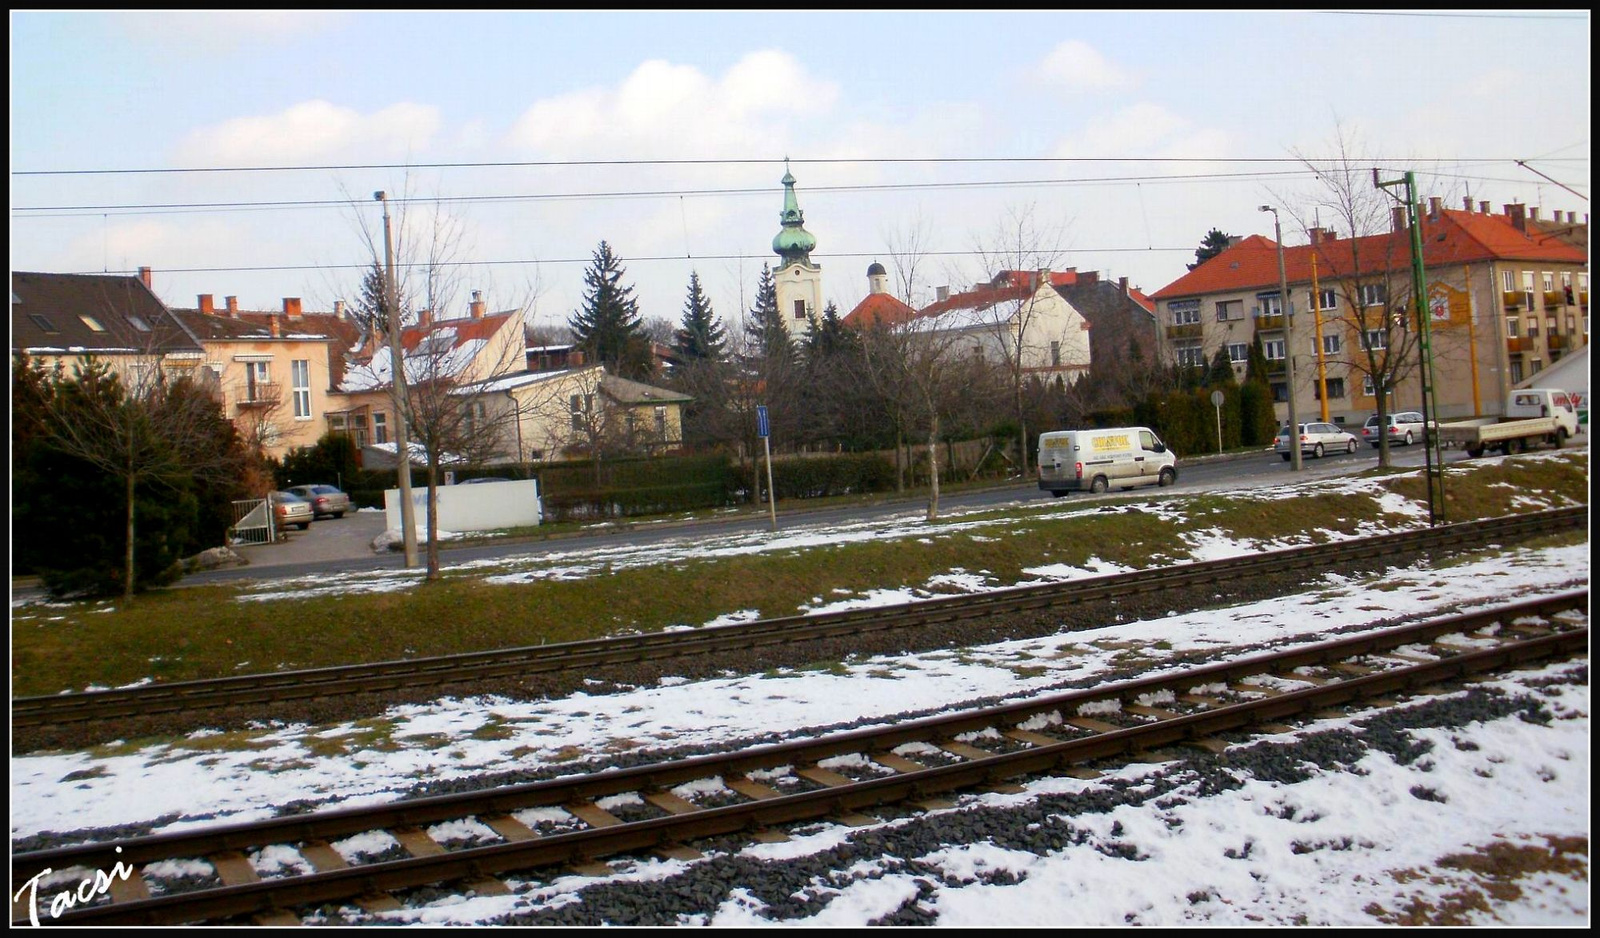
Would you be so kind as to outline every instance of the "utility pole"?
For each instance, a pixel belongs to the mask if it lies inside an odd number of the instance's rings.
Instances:
[[[1286,368],[1288,424],[1290,431],[1291,472],[1299,472],[1303,466],[1295,396],[1295,380],[1293,347],[1292,318],[1290,314],[1290,298],[1287,291],[1286,274],[1280,217],[1277,208],[1263,204],[1258,210],[1265,212],[1271,212],[1274,216],[1280,291],[1280,311],[1283,317],[1284,343]]]
[[[1414,172],[1408,170],[1401,179],[1382,181],[1376,167],[1372,170],[1375,187],[1385,190],[1392,186],[1403,185],[1406,191],[1405,204],[1408,215],[1412,264],[1413,296],[1412,304],[1418,321],[1419,349],[1425,448],[1425,468],[1431,525],[1445,520],[1444,501],[1443,466],[1436,424],[1437,409],[1431,347],[1431,313],[1427,299],[1420,216],[1416,193]]]
[[[385,302],[387,310],[393,397],[396,412],[395,431],[401,521],[405,565],[408,569],[417,566],[417,542],[411,480],[407,414],[408,406],[401,335],[401,319],[398,307],[398,293],[395,278],[390,215],[385,191],[376,191],[373,199],[382,202],[385,240]]]

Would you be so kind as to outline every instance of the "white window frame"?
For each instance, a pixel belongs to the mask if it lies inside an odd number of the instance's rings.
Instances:
[[[1285,358],[1285,342],[1281,339],[1269,339],[1262,342],[1263,350],[1265,358],[1269,361],[1283,361]]]
[[[1216,320],[1220,322],[1239,320],[1243,319],[1243,299],[1216,301]]]
[[[258,392],[258,387],[270,384],[270,370],[268,361],[247,361],[243,363],[245,367],[246,399],[249,403],[264,400]]]
[[[1322,336],[1322,350],[1324,355],[1337,355],[1341,353],[1342,349],[1342,338],[1337,334],[1326,334]]]
[[[1276,293],[1258,295],[1259,314],[1262,317],[1283,315],[1283,306],[1280,295]]]
[[[1361,299],[1361,306],[1366,307],[1384,305],[1387,301],[1387,295],[1386,284],[1380,283],[1362,284],[1360,289]]]
[[[1308,301],[1313,308],[1323,312],[1337,309],[1337,290],[1330,288],[1324,288],[1314,293],[1308,293]]]
[[[1169,303],[1168,309],[1174,326],[1181,326],[1199,323],[1201,314],[1199,300],[1187,300]]]
[[[1205,361],[1203,346],[1198,344],[1180,346],[1175,348],[1178,365],[1182,367],[1204,367]]]
[[[1364,374],[1362,392],[1363,396],[1368,397],[1376,397],[1376,390],[1371,374]]]
[[[1364,332],[1363,348],[1370,350],[1383,350],[1387,349],[1387,331],[1383,329],[1371,329]]]
[[[307,421],[312,420],[309,360],[291,360],[291,381],[294,419],[298,421]]]
[[[1506,338],[1515,338],[1519,336],[1519,318],[1514,316],[1508,316],[1505,318],[1506,328]]]
[[[372,417],[373,438],[375,444],[383,444],[388,442],[388,437],[387,414],[383,412],[373,412]]]
[[[1227,348],[1230,362],[1236,364],[1248,362],[1249,352],[1249,343],[1228,343]]]

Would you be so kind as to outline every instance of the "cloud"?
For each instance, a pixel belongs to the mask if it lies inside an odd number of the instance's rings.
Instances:
[[[1220,130],[1195,127],[1193,122],[1155,104],[1146,102],[1125,108],[1109,116],[1089,120],[1079,134],[1062,142],[1056,147],[1055,155],[1061,157],[1098,158],[1166,157],[1190,159],[1226,156],[1228,147],[1228,136]]]
[[[559,159],[626,158],[645,153],[661,158],[739,156],[782,148],[790,138],[789,127],[795,117],[826,114],[839,94],[837,85],[811,77],[792,55],[769,49],[745,55],[718,80],[691,66],[656,59],[644,62],[614,88],[591,88],[535,102],[514,124],[508,136],[512,147]]]
[[[176,161],[188,165],[255,165],[350,157],[364,160],[405,158],[426,149],[441,125],[437,107],[401,102],[369,115],[320,100],[299,103],[275,115],[239,118],[192,132],[181,142]]]
[[[1133,86],[1135,82],[1130,74],[1113,64],[1087,43],[1077,40],[1068,40],[1057,45],[1038,67],[1038,75],[1045,83],[1070,91],[1092,91]]]

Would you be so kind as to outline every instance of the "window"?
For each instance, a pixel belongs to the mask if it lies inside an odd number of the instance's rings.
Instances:
[[[1531,271],[1522,271],[1522,291],[1524,295],[1524,304],[1529,307],[1533,306],[1534,283],[1534,273]]]
[[[1386,284],[1363,284],[1360,290],[1362,306],[1372,306],[1385,304],[1387,297]]]
[[[1258,316],[1277,316],[1282,314],[1282,305],[1280,296],[1276,293],[1258,295],[1259,307]]]
[[[806,319],[806,305],[804,299],[798,299],[794,301],[794,318],[798,321],[802,321]]]
[[[1511,339],[1519,336],[1519,320],[1515,317],[1507,317],[1505,321],[1506,325],[1506,336]]]
[[[1502,280],[1503,292],[1508,294],[1515,291],[1515,279],[1514,272],[1510,270],[1502,270]]]
[[[1248,361],[1249,353],[1249,346],[1245,343],[1231,343],[1227,345],[1228,356],[1231,363],[1244,363]]]
[[[1527,335],[1530,337],[1537,337],[1540,332],[1539,323],[1537,318],[1530,318],[1527,324]]]
[[[666,407],[662,406],[658,406],[654,408],[654,417],[655,431],[657,439],[664,442],[667,438],[667,425],[666,421],[667,411]]]
[[[138,331],[143,332],[150,332],[151,328],[145,320],[139,316],[133,314],[129,314],[125,317],[132,327]]]
[[[1549,293],[1554,292],[1554,273],[1547,271],[1542,274],[1543,289],[1545,293]]]
[[[106,330],[102,324],[94,318],[86,314],[79,314],[80,320],[90,329],[95,332],[105,332]]]
[[[1188,300],[1169,303],[1168,309],[1171,316],[1173,325],[1178,326],[1196,323],[1200,322],[1200,300]]]
[[[1205,366],[1205,361],[1202,347],[1197,343],[1176,348],[1175,352],[1179,366],[1194,367],[1201,367]]]
[[[1280,339],[1274,340],[1266,340],[1262,342],[1265,358],[1269,361],[1282,361],[1285,357],[1285,345],[1284,341]]]
[[[374,442],[378,444],[384,444],[388,442],[387,419],[386,413],[377,412],[372,415],[372,422]]]
[[[1364,375],[1362,392],[1363,396],[1370,397],[1376,397],[1376,392],[1374,384],[1371,375]]]
[[[1557,319],[1553,316],[1548,316],[1546,319],[1546,334],[1555,334],[1557,331]]]
[[[1308,300],[1314,309],[1325,311],[1334,310],[1337,306],[1337,297],[1335,289],[1322,289],[1315,294],[1308,294]]]
[[[1283,383],[1272,383],[1271,386],[1274,401],[1278,403],[1283,403],[1288,401],[1288,393],[1287,384]]]
[[[245,362],[246,376],[246,400],[252,402],[262,400],[266,397],[268,389],[268,362]]]
[[[1381,350],[1387,348],[1387,335],[1384,329],[1375,329],[1366,331],[1363,347],[1370,350]]]
[[[28,318],[42,331],[47,334],[57,334],[58,330],[50,320],[44,316],[39,314],[28,314]]]
[[[298,420],[311,420],[311,410],[309,364],[309,360],[291,360],[291,379],[294,417]]]
[[[1543,368],[1543,362],[1539,359],[1532,359],[1530,365],[1531,373],[1536,374]]]
[[[584,429],[584,423],[582,407],[582,395],[574,394],[569,397],[569,402],[571,418],[571,426],[574,431],[581,431]]]
[[[1239,320],[1243,318],[1243,300],[1232,300],[1230,301],[1217,301],[1216,306],[1216,317],[1217,321]]]
[[[1331,334],[1322,336],[1322,350],[1325,355],[1339,355],[1342,349],[1342,344],[1341,337],[1336,334]]]
[[[1050,351],[1051,363],[1053,367],[1057,367],[1061,366],[1060,341],[1052,341],[1050,344]]]
[[[1514,359],[1510,362],[1511,382],[1514,384],[1522,381],[1524,376],[1522,363],[1520,359]]]
[[[1323,400],[1321,384],[1326,384],[1326,396],[1330,399],[1346,397],[1344,378],[1329,378],[1322,382],[1314,383],[1314,399]]]

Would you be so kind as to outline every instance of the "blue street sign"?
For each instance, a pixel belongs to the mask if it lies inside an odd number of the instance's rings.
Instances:
[[[769,437],[769,427],[767,409],[765,405],[757,405],[758,436],[764,438]]]

